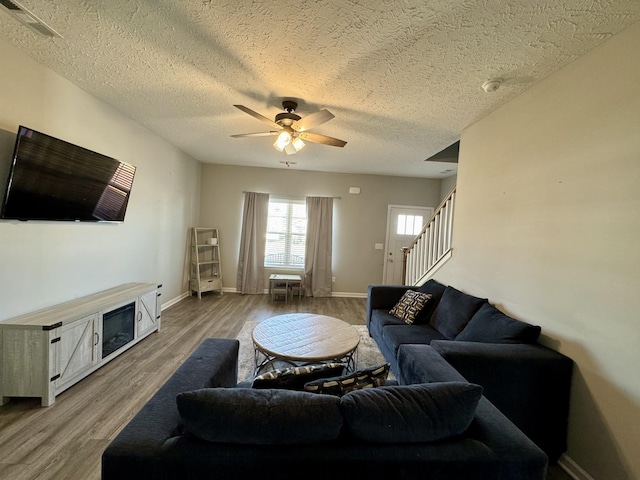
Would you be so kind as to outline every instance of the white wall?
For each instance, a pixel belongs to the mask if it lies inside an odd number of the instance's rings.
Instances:
[[[368,285],[382,282],[384,250],[374,250],[374,243],[385,243],[388,204],[397,204],[436,207],[440,201],[440,180],[385,176],[329,173],[267,168],[239,167],[220,165],[202,165],[201,225],[220,228],[224,288],[235,289],[236,283],[242,213],[244,197],[242,191],[250,191],[285,195],[303,198],[307,196],[333,196],[342,198],[334,201],[333,246],[333,273],[336,279],[333,289],[335,295],[366,294]],[[349,186],[361,187],[360,195],[349,194]]]
[[[95,224],[59,222],[26,222],[0,221],[0,320],[129,282],[163,283],[163,298],[165,303],[187,289],[184,273],[187,233],[198,217],[200,164],[120,113],[29,58],[7,43],[0,42],[0,128],[3,139],[15,134],[21,124],[87,148],[135,165],[137,169],[131,197],[124,224]],[[1,152],[0,164],[10,159],[5,147]],[[4,190],[5,175],[0,181]]]
[[[512,316],[543,326],[544,342],[575,360],[570,416],[568,456],[595,479],[639,479],[640,471],[640,283],[640,24],[636,24],[462,132],[452,259],[435,277],[476,296],[487,297]]]

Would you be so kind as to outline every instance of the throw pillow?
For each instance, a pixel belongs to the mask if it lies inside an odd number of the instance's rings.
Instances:
[[[382,365],[376,366],[361,370],[355,372],[344,376],[313,381],[305,384],[304,389],[307,392],[340,396],[352,391],[360,389],[379,387],[384,385],[388,377],[391,366],[387,363]]]
[[[461,434],[468,428],[475,415],[476,408],[482,393],[482,386],[463,382],[445,382],[384,387],[377,389],[350,392],[341,398],[339,406],[343,414],[346,431],[355,438],[363,441],[385,443],[402,443],[433,442]]]
[[[499,311],[496,307],[486,302],[471,319],[467,325],[455,339],[457,341],[466,341],[492,343],[535,343],[540,335],[541,327],[532,325],[512,318]]]
[[[297,390],[303,390],[306,383],[317,379],[339,376],[343,374],[345,369],[345,365],[341,363],[329,363],[317,365],[294,367],[270,371],[257,376],[253,381],[252,388],[261,389],[271,388]]]
[[[416,317],[431,297],[431,295],[411,290],[407,290],[396,304],[389,312],[392,315],[402,320],[408,324],[413,324]]]
[[[466,294],[450,286],[447,286],[430,320],[429,324],[448,339],[453,340],[463,329],[467,324],[471,318],[487,300]]]
[[[422,293],[430,294],[431,298],[426,305],[420,312],[415,319],[414,324],[421,324],[428,323],[446,288],[446,286],[432,279],[430,279],[415,290]]]
[[[272,389],[209,388],[180,393],[176,398],[178,410],[186,430],[202,440],[214,442],[241,444],[276,445],[324,442],[336,439],[340,434],[343,423],[342,415],[338,405],[340,400],[335,397],[288,390]]]

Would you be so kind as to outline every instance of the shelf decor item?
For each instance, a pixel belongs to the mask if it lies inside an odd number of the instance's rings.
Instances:
[[[218,291],[222,296],[222,278],[219,248],[219,237],[217,228],[201,227],[193,227],[191,237],[190,282],[190,294],[197,293],[198,298],[202,298],[202,292]]]

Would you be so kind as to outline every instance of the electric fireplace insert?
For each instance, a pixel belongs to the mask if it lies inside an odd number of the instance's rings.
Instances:
[[[135,312],[135,301],[119,308],[103,314],[102,337],[102,357],[103,359],[124,346],[134,340]]]

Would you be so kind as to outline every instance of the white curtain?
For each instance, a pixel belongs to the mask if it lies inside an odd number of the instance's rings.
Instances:
[[[264,262],[269,203],[269,194],[246,192],[244,202],[240,249],[236,290],[242,294],[263,294],[265,289],[264,268]]]
[[[332,292],[332,227],[333,197],[306,197],[307,213],[307,230],[305,250],[305,295],[316,297],[330,297]]]

